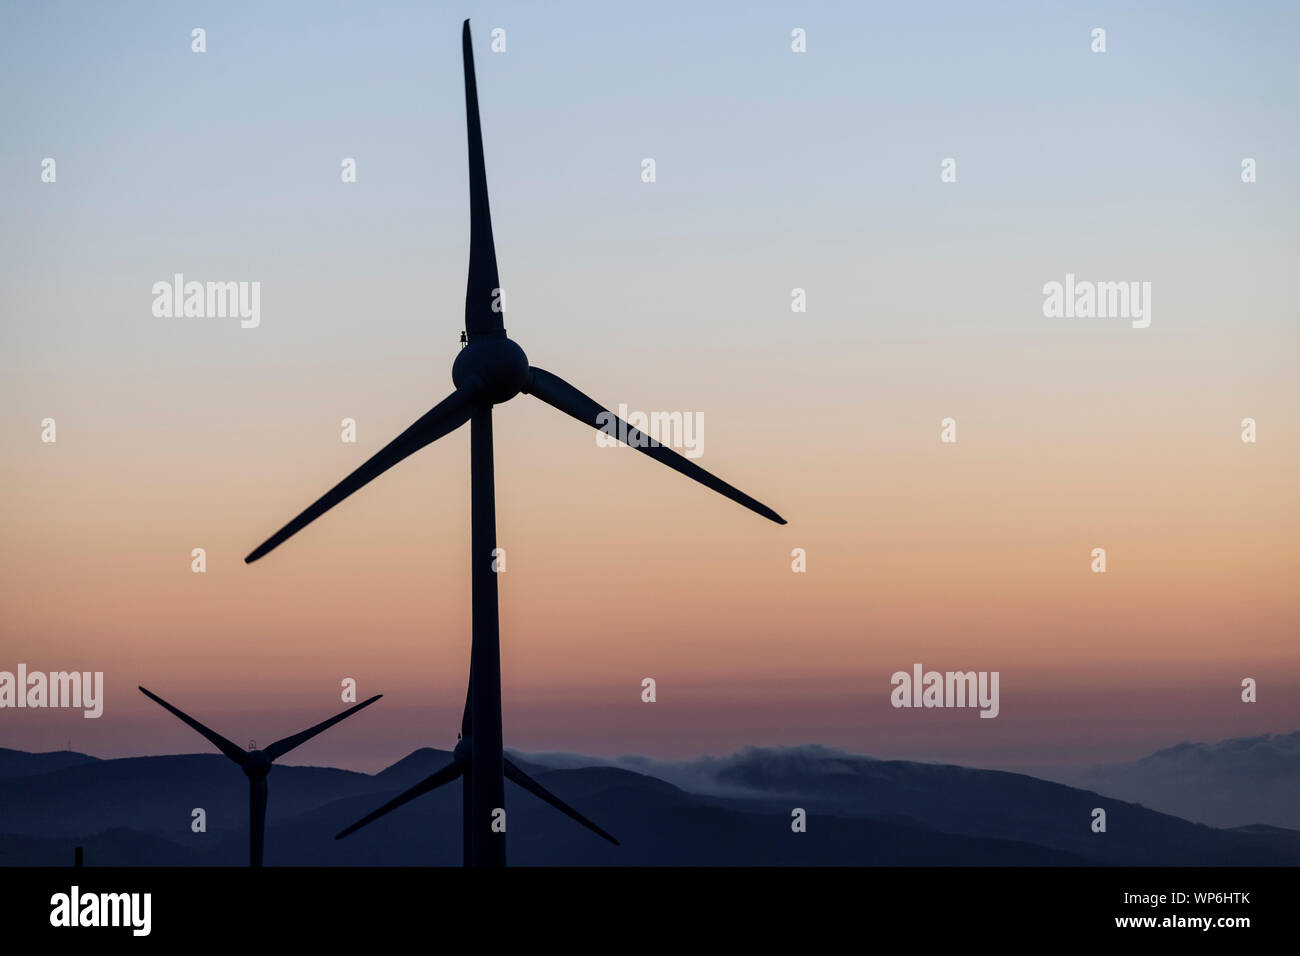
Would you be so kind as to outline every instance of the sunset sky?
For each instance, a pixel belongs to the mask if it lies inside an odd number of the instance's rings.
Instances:
[[[417,453],[253,566],[243,556],[448,393],[463,309],[469,231],[460,19],[471,16],[506,327],[530,357],[608,406],[703,415],[703,466],[786,516],[780,528],[525,396],[495,410],[505,741],[513,749],[688,757],[754,745],[821,743],[871,755],[1003,767],[1127,760],[1171,743],[1300,729],[1300,442],[1296,266],[1300,248],[1295,5],[1190,3],[817,5],[410,4],[8,4],[0,13],[0,318],[0,478],[0,670],[103,670],[108,693],[102,719],[70,711],[0,710],[0,746],[115,756],[197,751],[207,745],[134,689],[140,683],[239,742],[269,743],[339,711],[342,678],[385,700],[294,753],[295,761],[376,770],[420,746],[454,746],[469,661],[469,428]],[[891,709],[889,675],[920,662],[926,669],[1000,671],[1001,712]],[[1152,283],[1152,323],[1043,317],[1043,285],[1065,278]],[[154,317],[151,286],[178,273],[197,281],[260,281],[262,319]],[[1240,702],[1242,678],[1258,680],[1258,703]],[[1107,29],[1107,53],[1090,52],[1092,28]],[[807,550],[807,574],[791,572],[791,549]],[[339,181],[343,158],[356,158],[357,183]],[[339,440],[344,417],[359,423],[355,445]],[[193,27],[206,29],[207,53],[190,52]],[[1256,159],[1258,182],[1241,182],[1242,158]],[[506,29],[506,53],[490,52],[492,28]],[[957,182],[939,182],[944,158],[956,158]],[[807,53],[790,51],[793,28],[807,30]],[[1107,549],[1107,573],[1090,572],[1095,547]],[[657,702],[641,702],[642,678],[657,680]],[[807,312],[791,312],[791,289],[806,289]],[[939,442],[946,417],[957,420],[957,443]],[[1257,420],[1258,442],[1241,442],[1244,417]],[[43,158],[57,160],[57,182],[41,182]],[[202,547],[208,571],[191,573],[191,549]],[[57,443],[41,442],[44,418],[56,419]]]

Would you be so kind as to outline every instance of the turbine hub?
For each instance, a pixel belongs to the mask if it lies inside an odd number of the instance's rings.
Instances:
[[[472,735],[467,735],[462,737],[457,743],[453,753],[453,760],[457,763],[466,763],[470,761],[472,753]]]
[[[258,777],[264,777],[271,771],[272,763],[261,750],[253,750],[248,753],[248,758],[242,767],[244,773],[251,778]]]
[[[491,337],[471,337],[471,341],[460,350],[453,364],[452,375],[454,384],[459,388],[471,378],[478,378],[482,383],[484,397],[493,404],[505,402],[519,393],[527,382],[529,371],[528,359],[520,346],[503,334]]]

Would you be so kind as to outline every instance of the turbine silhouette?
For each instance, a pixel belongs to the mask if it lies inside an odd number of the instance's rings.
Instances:
[[[300,733],[281,739],[262,749],[245,750],[140,685],[139,690],[202,735],[240,767],[249,779],[250,793],[250,867],[262,867],[268,788],[266,779],[274,761],[342,720],[380,699],[383,695],[376,695]]]
[[[340,838],[420,795],[461,777],[463,784],[463,846],[465,865],[502,866],[506,860],[504,827],[493,827],[496,810],[504,811],[504,781],[508,778],[613,843],[614,838],[556,797],[504,757],[501,710],[499,629],[496,574],[492,567],[496,545],[492,427],[492,407],[523,393],[532,395],[589,426],[614,434],[646,455],[780,525],[787,522],[774,511],[627,424],[562,378],[530,364],[523,350],[506,335],[498,296],[500,286],[491,224],[469,20],[463,22],[462,43],[468,142],[471,232],[463,343],[451,370],[455,391],[248,555],[244,561],[252,563],[394,465],[469,421],[471,428],[471,512],[472,634],[470,682],[461,730],[452,763],[339,834]]]

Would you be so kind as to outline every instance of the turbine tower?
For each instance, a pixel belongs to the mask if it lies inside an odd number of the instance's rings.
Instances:
[[[497,578],[492,566],[496,540],[492,424],[492,407],[523,393],[533,396],[593,428],[613,434],[646,455],[778,524],[787,523],[779,514],[626,423],[557,375],[530,364],[522,348],[507,336],[498,297],[500,286],[492,231],[469,21],[464,21],[462,37],[470,187],[470,246],[463,343],[451,370],[455,391],[248,555],[245,562],[256,561],[338,503],[409,456],[469,421],[471,434],[471,520],[472,630],[470,682],[459,742],[452,763],[339,835],[343,836],[413,798],[460,777],[463,781],[463,846],[466,865],[501,866],[506,862],[505,831],[493,821],[504,808],[504,781],[507,777],[610,841],[614,838],[558,799],[503,756]]]
[[[242,769],[249,780],[250,792],[250,867],[262,867],[268,789],[267,778],[274,761],[344,719],[380,699],[383,695],[376,695],[300,733],[281,739],[263,749],[245,750],[140,685],[139,690],[202,735]]]

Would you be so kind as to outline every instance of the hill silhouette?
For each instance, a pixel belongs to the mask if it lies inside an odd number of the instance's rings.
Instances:
[[[98,758],[72,751],[59,751],[32,753],[4,748],[0,748],[0,779],[32,775],[97,761]]]
[[[573,755],[513,757],[549,789],[603,822],[623,843],[612,847],[511,784],[507,789],[510,862],[522,865],[1264,865],[1300,863],[1300,832],[1274,827],[1211,828],[1091,792],[1014,773],[870,758],[812,747],[749,750],[708,762],[711,785],[690,788],[623,766],[581,766]],[[73,845],[84,845],[88,865],[243,865],[247,856],[247,786],[218,754],[72,760],[51,769],[50,755],[5,751],[2,764],[11,770],[0,782],[0,865],[68,865]],[[277,766],[271,775],[266,865],[460,865],[460,787],[438,789],[340,842],[334,834],[446,762],[447,752],[424,747],[375,775],[320,767]],[[1091,810],[1107,809],[1107,833],[1091,832]],[[807,832],[791,832],[791,810],[807,810]],[[207,832],[191,832],[191,810],[206,810]]]

